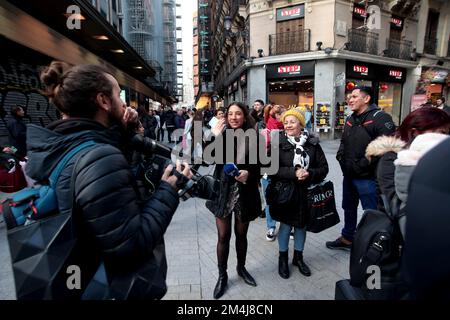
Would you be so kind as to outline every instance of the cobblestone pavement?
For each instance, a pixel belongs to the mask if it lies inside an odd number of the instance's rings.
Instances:
[[[343,213],[341,208],[342,178],[338,163],[334,158],[339,144],[338,140],[321,142],[329,163],[330,171],[328,178],[334,182],[338,209],[341,219],[340,224],[319,234],[308,233],[304,253],[305,262],[311,267],[312,277],[304,277],[290,263],[291,275],[290,279],[282,279],[278,274],[278,241],[267,242],[265,238],[266,228],[266,219],[258,218],[250,224],[248,235],[248,250],[246,268],[254,277],[259,286],[253,287],[246,285],[242,279],[238,277],[235,269],[236,263],[236,256],[234,244],[234,233],[232,237],[228,267],[229,280],[227,293],[220,299],[226,300],[235,299],[272,300],[333,299],[334,295],[335,282],[343,278],[348,278],[349,252],[328,250],[325,246],[325,241],[336,239],[343,225]],[[217,278],[216,248],[217,234],[214,217],[206,208],[202,199],[191,199],[181,203],[165,235],[168,266],[168,273],[167,277],[168,291],[164,299],[212,299],[213,291]],[[14,285],[4,223],[0,223],[0,299],[15,299]],[[290,242],[289,258],[292,259],[293,241]]]

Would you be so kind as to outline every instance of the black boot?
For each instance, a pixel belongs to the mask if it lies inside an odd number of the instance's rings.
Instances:
[[[238,275],[244,279],[245,283],[252,286],[257,286],[256,282],[254,279],[248,272],[245,268],[245,266],[240,266],[238,265],[236,270],[237,270]]]
[[[288,260],[288,251],[282,252],[281,250],[279,253],[279,257],[278,272],[281,277],[285,279],[288,279],[290,275],[289,271]]]
[[[311,272],[309,267],[307,266],[303,260],[303,252],[301,251],[294,250],[294,255],[293,262],[292,260],[293,265],[298,266],[300,273],[304,275],[305,276],[311,276]]]
[[[219,277],[215,287],[213,295],[214,299],[218,299],[219,298],[225,293],[227,284],[228,277],[227,274],[227,267],[225,266],[219,266]]]

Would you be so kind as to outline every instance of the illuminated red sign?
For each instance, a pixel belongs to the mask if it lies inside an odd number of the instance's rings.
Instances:
[[[286,73],[291,74],[300,73],[301,71],[301,66],[299,65],[288,65],[286,66],[282,66],[278,67],[278,73],[282,74]]]
[[[364,74],[368,74],[368,70],[369,70],[367,66],[363,66],[355,65],[353,67],[353,71],[359,73]]]
[[[301,10],[300,7],[296,7],[298,8],[286,9],[281,11],[281,16],[284,17],[289,17],[299,15],[301,14]]]
[[[396,70],[389,70],[389,75],[396,78],[400,79],[402,76],[402,71]]]
[[[365,17],[366,16],[366,12],[364,8],[358,7],[355,6],[354,8],[354,12],[357,16],[358,15],[362,17]]]
[[[397,27],[402,27],[403,22],[402,19],[397,18],[393,17],[391,17],[391,23],[393,24]]]

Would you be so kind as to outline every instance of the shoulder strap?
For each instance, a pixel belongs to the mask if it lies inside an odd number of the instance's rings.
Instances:
[[[82,143],[69,151],[58,164],[51,174],[49,178],[50,186],[54,188],[55,187],[61,173],[70,159],[74,157],[78,152],[88,147],[92,146],[96,144],[94,141],[90,140]]]

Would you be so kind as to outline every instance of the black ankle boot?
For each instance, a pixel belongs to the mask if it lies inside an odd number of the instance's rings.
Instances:
[[[285,279],[288,279],[290,275],[289,271],[288,260],[288,252],[286,251],[284,252],[280,251],[279,253],[279,257],[278,272],[281,277]]]
[[[228,275],[227,277],[226,267],[223,267],[219,266],[219,277],[215,287],[213,295],[214,299],[218,299],[219,298],[225,293],[227,285]]]
[[[254,279],[248,272],[245,268],[245,266],[240,266],[238,265],[236,270],[237,270],[238,275],[244,279],[245,283],[252,286],[257,286],[256,282]]]
[[[309,267],[307,266],[303,260],[303,253],[304,252],[295,250],[294,253],[294,257],[292,263],[299,268],[300,273],[304,275],[305,276],[311,276],[311,272]]]

